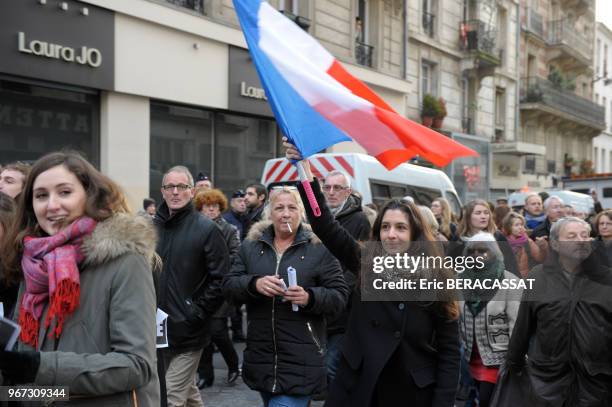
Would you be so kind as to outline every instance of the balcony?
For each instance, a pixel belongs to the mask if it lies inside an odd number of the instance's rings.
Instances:
[[[542,15],[537,12],[531,8],[528,8],[526,11],[524,30],[526,33],[531,34],[535,36],[542,41],[544,40],[544,24]]]
[[[544,155],[546,152],[546,146],[522,141],[502,141],[500,142],[496,142],[491,144],[491,149],[492,153],[497,154],[518,155],[516,156],[527,155]]]
[[[280,12],[296,24],[305,31],[308,32],[311,25],[311,20],[303,16],[293,14],[292,12],[285,10],[280,10]]]
[[[355,54],[356,62],[361,65],[369,67],[373,67],[373,55],[374,47],[363,42],[356,41],[355,50]]]
[[[598,131],[605,129],[605,108],[577,95],[571,91],[565,90],[545,79],[538,77],[530,77],[521,79],[520,99],[521,105],[521,110],[534,110],[543,112],[569,120]]]
[[[201,14],[205,14],[205,8],[204,6],[205,0],[164,0],[168,3],[197,12]]]
[[[548,23],[548,33],[547,40],[549,48],[548,53],[548,61],[560,59],[566,60],[571,59],[583,66],[591,67],[593,46],[587,38],[577,32],[576,28],[566,20],[557,20]]]
[[[470,20],[462,23],[460,29],[460,45],[461,49],[469,54],[469,58],[473,60],[473,64],[470,68],[478,70],[498,67],[501,63],[501,53],[496,45],[497,31],[483,21],[477,20]]]
[[[422,15],[422,25],[423,31],[428,37],[433,38],[434,38],[435,32],[435,15],[431,13],[423,12]]]

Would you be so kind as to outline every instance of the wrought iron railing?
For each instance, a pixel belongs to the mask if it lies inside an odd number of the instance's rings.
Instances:
[[[462,49],[466,51],[480,51],[488,54],[496,58],[499,58],[499,51],[496,44],[497,35],[497,31],[487,23],[479,20],[470,20],[462,22],[460,29],[460,44]]]
[[[430,37],[433,38],[435,34],[435,15],[431,13],[426,12],[422,12],[422,26],[425,34]]]
[[[553,46],[558,45],[565,45],[576,51],[586,58],[591,60],[592,45],[583,35],[579,34],[575,27],[567,20],[548,21],[548,43]]]
[[[520,99],[522,103],[541,103],[545,105],[588,122],[598,127],[605,128],[605,108],[568,90],[562,88],[543,78],[537,77],[529,77],[521,79]]]
[[[374,47],[365,43],[360,41],[356,41],[355,48],[355,55],[357,63],[364,66],[373,67],[373,53]]]

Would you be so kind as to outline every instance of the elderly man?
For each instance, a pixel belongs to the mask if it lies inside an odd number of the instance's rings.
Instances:
[[[526,196],[525,200],[524,211],[524,216],[526,221],[526,225],[527,229],[533,230],[545,221],[547,215],[543,211],[542,199],[538,193],[531,193]]]
[[[567,217],[559,220],[551,226],[550,239],[551,255],[543,265],[536,266],[528,276],[536,280],[532,290],[525,291],[506,357],[511,369],[519,369],[527,362],[532,389],[531,400],[524,405],[534,406],[577,407],[607,407],[612,405],[612,307],[612,273],[601,257],[601,251],[593,250],[588,223],[576,217]]]
[[[203,406],[201,397],[195,382],[195,375],[203,348],[209,343],[211,334],[210,325],[212,316],[223,302],[221,282],[229,267],[229,254],[222,233],[214,222],[196,212],[192,203],[194,192],[194,180],[188,169],[182,166],[177,166],[172,168],[164,175],[161,190],[163,201],[153,219],[159,236],[157,251],[163,262],[163,268],[160,278],[158,293],[159,308],[169,315],[168,322],[169,348],[163,353],[167,368],[165,376],[168,402],[168,406]]]
[[[544,209],[546,217],[542,223],[533,230],[530,237],[537,242],[548,238],[552,226],[556,221],[565,216],[564,203],[561,198],[555,196],[551,196],[544,201]]]
[[[370,237],[371,225],[366,214],[362,209],[360,197],[352,191],[349,177],[341,171],[333,170],[326,175],[322,188],[327,204],[333,214],[342,227],[357,240],[365,241]],[[334,320],[328,321],[327,332],[327,340],[328,346],[327,357],[328,381],[334,380],[340,356],[340,343],[345,333],[350,309],[350,304],[345,311]],[[346,282],[352,287],[355,282],[355,278],[353,273],[343,270]]]

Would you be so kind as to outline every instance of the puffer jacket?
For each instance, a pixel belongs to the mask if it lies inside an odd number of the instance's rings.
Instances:
[[[237,257],[240,246],[240,241],[238,229],[233,225],[227,221],[222,216],[212,219],[220,229],[223,235],[224,239],[229,251],[230,261],[231,265],[236,257]],[[235,311],[232,303],[228,301],[224,301],[223,303],[215,313],[212,318],[227,318],[232,316]]]
[[[499,366],[504,362],[510,339],[516,320],[520,303],[517,298],[519,290],[512,294],[513,299],[509,299],[506,291],[500,289],[481,311],[475,317],[471,312],[464,301],[460,301],[461,318],[460,323],[460,331],[465,350],[464,356],[465,360],[470,361],[474,340],[476,342],[483,365],[492,367]],[[510,280],[519,280],[517,276],[505,270],[504,278]]]
[[[144,218],[121,214],[99,223],[93,233],[85,239],[82,248],[85,260],[80,267],[80,303],[75,312],[66,318],[60,338],[56,340],[51,334],[52,326],[48,328],[42,323],[39,336],[40,364],[34,384],[40,386],[65,386],[69,388],[70,402],[58,402],[52,405],[87,406],[133,406],[135,399],[139,406],[156,407],[160,405],[159,386],[156,365],[156,302],[153,277],[151,267],[158,259],[155,253],[155,232],[150,222]],[[34,350],[29,346],[20,342],[18,350]],[[40,321],[45,320],[48,310],[46,306]],[[20,288],[20,299],[24,291],[23,283]]]
[[[294,242],[281,256],[277,256],[273,246],[274,232],[271,222],[263,221],[254,225],[242,246],[230,273],[224,280],[224,292],[237,302],[244,302],[247,306],[248,323],[247,344],[244,354],[243,379],[251,389],[279,394],[296,395],[312,395],[325,389],[327,372],[325,362],[326,334],[325,316],[332,316],[342,311],[346,305],[349,293],[339,264],[304,223],[299,227]],[[296,269],[298,284],[309,292],[310,298],[308,305],[296,312],[292,311],[291,302],[285,302],[279,297],[273,299],[262,295],[255,290],[255,281],[260,277],[277,273],[288,285],[287,269],[290,265]]]
[[[165,201],[158,209],[154,219],[159,238],[157,252],[163,261],[163,269],[161,274],[159,292],[159,308],[168,314],[168,331],[170,348],[177,353],[185,352],[202,348],[208,342],[210,331],[210,319],[223,302],[221,287],[222,279],[229,269],[229,254],[221,232],[214,222],[197,212],[191,202],[171,216]]]

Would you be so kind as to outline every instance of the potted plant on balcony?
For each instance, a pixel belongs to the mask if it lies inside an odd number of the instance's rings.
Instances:
[[[595,172],[593,167],[593,163],[591,160],[585,159],[581,161],[580,166],[580,174],[583,175],[591,175]]]
[[[427,94],[423,96],[421,115],[422,120],[422,124],[427,127],[431,127],[433,123],[434,117],[438,116],[439,108],[439,104],[435,97],[431,94]]]
[[[564,169],[564,173],[566,176],[570,176],[572,171],[571,171],[574,164],[574,159],[570,156],[567,154],[565,154],[564,159],[564,164],[563,162]]]
[[[434,118],[432,125],[433,128],[438,129],[442,128],[443,123],[444,119],[447,115],[446,103],[444,99],[441,97],[437,99],[438,107],[438,111],[435,117]]]

